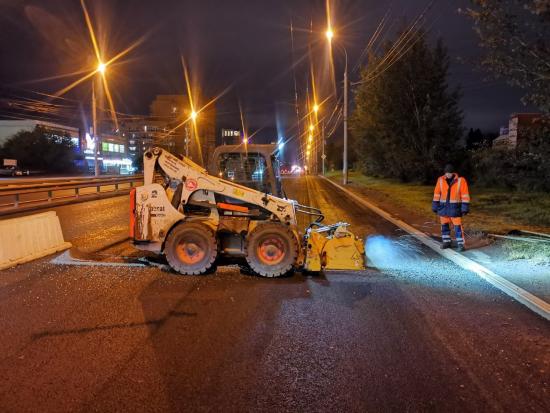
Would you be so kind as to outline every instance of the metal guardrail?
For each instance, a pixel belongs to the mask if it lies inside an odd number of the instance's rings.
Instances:
[[[16,185],[0,186],[0,215],[7,215],[25,211],[88,201],[94,199],[100,199],[127,194],[134,187],[142,184],[144,175],[133,175],[127,177],[105,178],[85,178],[73,179],[67,182],[50,182]]]

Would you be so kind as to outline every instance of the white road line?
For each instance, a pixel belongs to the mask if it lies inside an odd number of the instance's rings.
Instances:
[[[463,268],[476,274],[501,291],[513,298],[544,318],[550,321],[550,304],[509,281],[476,262],[455,251],[447,249],[441,251],[439,243],[433,240],[427,235],[401,220],[394,217],[387,212],[360,197],[349,190],[339,185],[327,178],[321,177],[341,190],[357,202],[366,207],[408,233],[433,250]]]

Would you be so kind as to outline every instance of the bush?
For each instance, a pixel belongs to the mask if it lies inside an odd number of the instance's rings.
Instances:
[[[478,184],[483,186],[525,191],[550,191],[550,128],[545,123],[531,129],[524,145],[515,151],[493,149],[487,148],[472,152],[471,157],[471,164],[474,179]]]

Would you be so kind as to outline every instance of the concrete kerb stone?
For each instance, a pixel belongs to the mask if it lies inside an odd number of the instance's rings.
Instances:
[[[342,191],[351,198],[363,206],[371,210],[380,216],[403,230],[439,254],[465,269],[474,273],[485,280],[498,289],[530,309],[544,318],[550,321],[550,304],[516,285],[478,263],[453,250],[440,250],[440,244],[432,239],[426,234],[392,215],[340,185],[325,177],[321,177]]]

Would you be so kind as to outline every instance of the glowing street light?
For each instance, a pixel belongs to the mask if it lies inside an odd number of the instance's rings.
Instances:
[[[191,118],[194,122],[197,119],[198,115],[198,113],[196,111],[192,110],[191,113]]]
[[[316,103],[313,107],[314,112],[317,113],[319,110],[319,105],[317,104]]]
[[[102,74],[104,74],[106,70],[107,65],[105,63],[101,62],[98,63],[97,71]]]
[[[334,34],[331,28],[329,27],[326,31],[326,33],[325,34],[328,40],[331,41],[334,35]]]
[[[314,126],[312,124],[309,126],[309,130],[312,131],[314,130]]]

